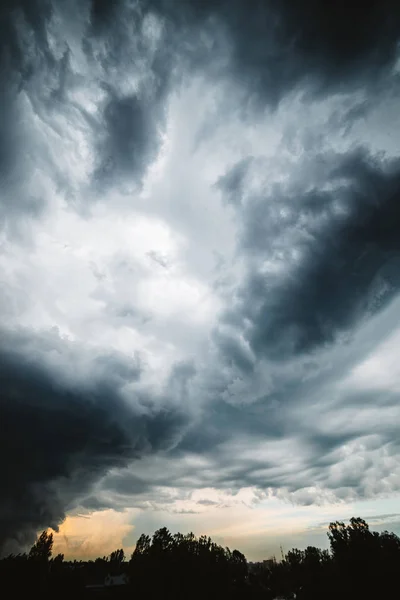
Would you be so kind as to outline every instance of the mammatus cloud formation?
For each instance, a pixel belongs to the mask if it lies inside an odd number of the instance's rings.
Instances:
[[[398,434],[400,374],[393,358],[399,343],[400,164],[399,71],[400,9],[395,1],[367,2],[361,11],[355,3],[228,1],[181,2],[156,0],[71,2],[24,0],[4,3],[1,13],[0,157],[1,465],[4,483],[0,505],[0,546],[5,550],[29,543],[38,529],[60,524],[67,511],[167,507],[174,515],[226,506],[226,497],[248,488],[253,502],[273,496],[304,505],[392,494],[400,489]],[[222,491],[224,502],[210,496],[209,489]]]

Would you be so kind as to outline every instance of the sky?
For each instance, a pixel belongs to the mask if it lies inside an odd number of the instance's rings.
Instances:
[[[0,548],[3,553],[28,546],[45,527],[55,530],[55,550],[80,559],[107,554],[121,545],[131,552],[139,535],[167,526],[170,530],[210,535],[218,542],[243,551],[250,560],[261,560],[293,546],[326,546],[328,522],[361,515],[375,528],[400,532],[400,369],[397,358],[400,342],[400,5],[393,0],[357,2],[220,0],[6,0],[0,11],[0,252]]]

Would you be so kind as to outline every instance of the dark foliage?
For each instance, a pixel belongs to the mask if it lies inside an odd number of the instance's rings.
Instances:
[[[130,560],[126,561],[123,549],[117,549],[108,557],[98,558],[94,561],[80,561],[66,562],[61,554],[51,559],[53,538],[51,533],[43,532],[28,554],[11,555],[0,561],[0,574],[3,586],[14,597],[37,594],[44,598],[136,597],[177,599],[218,598],[269,600],[277,598],[304,600],[364,600],[396,597],[398,570],[400,563],[400,537],[386,531],[380,533],[370,531],[368,524],[362,518],[352,518],[347,526],[342,522],[330,523],[329,530],[330,552],[310,546],[304,550],[292,549],[279,562],[275,558],[258,563],[247,563],[246,558],[239,551],[221,547],[206,536],[197,537],[193,534],[172,534],[165,528],[160,529],[151,537],[142,533]]]

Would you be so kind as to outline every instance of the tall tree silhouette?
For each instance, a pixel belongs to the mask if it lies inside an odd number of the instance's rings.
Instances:
[[[48,533],[45,529],[40,535],[30,550],[29,555],[29,559],[45,562],[49,560],[52,554],[53,542],[53,533]]]
[[[119,575],[122,571],[123,564],[125,560],[125,554],[123,548],[113,551],[110,555],[109,559],[110,575]]]

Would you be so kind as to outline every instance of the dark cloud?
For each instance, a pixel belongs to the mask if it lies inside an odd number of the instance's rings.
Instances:
[[[241,200],[241,192],[244,188],[246,175],[253,160],[252,156],[241,160],[237,163],[225,174],[219,178],[216,184],[216,187],[224,192],[228,201],[234,205],[240,204]]]
[[[37,167],[38,151],[41,145],[32,133],[31,126],[34,113],[52,128],[51,114],[55,108],[69,117],[72,111],[80,111],[81,116],[92,129],[97,144],[93,175],[100,187],[122,176],[128,176],[139,184],[159,147],[165,120],[165,107],[172,82],[178,83],[181,70],[209,69],[218,62],[211,59],[227,53],[232,57],[229,66],[224,60],[216,75],[239,83],[241,92],[275,104],[299,83],[312,84],[315,89],[324,90],[371,84],[387,73],[395,61],[399,37],[400,9],[395,1],[367,2],[361,12],[355,2],[340,2],[328,7],[323,2],[308,0],[299,4],[288,0],[282,3],[254,1],[247,3],[223,0],[178,3],[164,0],[147,0],[134,4],[122,1],[109,3],[100,1],[85,2],[73,13],[57,0],[40,2],[20,0],[4,3],[1,15],[1,67],[0,176],[7,193],[2,194],[3,218],[11,229],[15,226],[15,216],[39,215],[47,202],[39,190],[28,193],[22,184]],[[71,30],[74,34],[77,47],[82,46],[90,70],[105,94],[100,119],[95,118],[68,97],[68,89],[73,87],[80,76],[74,72],[70,58],[77,52],[71,46]],[[57,174],[53,166],[59,185],[74,199],[71,183],[61,169]],[[160,32],[156,35],[147,21],[156,14],[159,18]],[[147,38],[144,32],[147,25],[150,32]]]
[[[118,171],[128,172],[132,175],[141,177],[152,157],[151,151],[158,148],[157,120],[154,111],[149,113],[144,104],[137,96],[119,98],[111,98],[104,111],[104,121],[106,133],[99,153],[104,157],[97,172],[100,177],[113,178],[117,175]]]
[[[218,502],[207,499],[201,499],[197,501],[197,505],[198,504],[205,506],[213,506],[218,505]]]
[[[107,94],[98,135],[96,179],[100,179],[100,183],[110,182],[123,175],[132,177],[139,185],[148,166],[155,157],[161,141],[161,133],[165,123],[165,108],[173,67],[171,63],[173,52],[173,46],[168,36],[168,29],[164,26],[157,40],[146,39],[143,30],[146,25],[146,21],[151,15],[142,4],[130,5],[126,2],[112,3],[92,2],[89,36],[84,42],[87,54],[94,62],[99,61],[104,73],[103,89]],[[126,76],[132,78],[132,84],[124,87],[134,87],[136,92],[125,92],[121,84]],[[113,84],[114,72],[120,73],[119,79]],[[96,50],[99,43],[102,44],[100,53]],[[154,23],[149,25],[149,29],[157,27]],[[157,34],[150,32],[149,36]]]
[[[91,0],[90,5],[90,20],[95,32],[111,26],[118,15],[118,12],[123,4],[123,0],[117,0],[113,2],[109,2],[108,0]]]
[[[90,130],[96,145],[93,167],[93,177],[102,188],[116,178],[129,177],[139,185],[160,144],[165,118],[164,110],[172,71],[168,41],[160,34],[159,47],[154,47],[151,30],[146,37],[143,30],[148,12],[124,2],[110,4],[82,2],[72,14],[64,2],[16,0],[3,3],[0,15],[1,49],[0,68],[0,176],[2,187],[0,199],[0,216],[3,227],[10,233],[19,232],[21,220],[42,215],[48,201],[37,183],[38,174],[49,175],[71,204],[76,202],[73,184],[46,146],[44,136],[51,131],[56,136],[60,135],[60,117],[68,120],[72,131],[77,119]],[[85,78],[70,61],[82,52],[93,81],[102,91],[98,93],[99,115],[94,115],[70,95]],[[85,194],[87,203],[91,194]],[[43,127],[35,127],[40,121]]]
[[[132,495],[144,494],[151,490],[151,484],[134,475],[133,473],[121,470],[117,473],[111,474],[103,480],[102,485],[103,489],[113,492],[114,491],[119,494]]]
[[[137,379],[138,373],[137,367],[118,363],[117,357],[103,356],[97,360],[101,375],[86,374],[84,383],[80,384],[74,379],[56,374],[44,366],[43,344],[41,340],[30,339],[25,334],[19,338],[4,336],[8,343],[1,348],[0,373],[1,400],[0,407],[1,439],[0,458],[2,477],[0,547],[13,542],[23,544],[31,541],[38,529],[50,526],[55,528],[64,518],[66,509],[74,506],[103,474],[113,467],[121,467],[145,454],[166,448],[182,425],[181,417],[168,411],[158,413],[155,406],[150,410],[129,405],[122,397],[120,391],[121,384]],[[62,342],[52,349],[52,354],[58,354],[64,349]],[[118,487],[118,481],[110,479],[110,487]],[[27,345],[31,348],[29,354],[20,350]],[[44,345],[47,350],[51,343],[46,340]]]
[[[214,331],[213,338],[220,350],[222,355],[230,365],[235,367],[244,373],[248,373],[252,371],[254,364],[254,358],[251,352],[242,341],[241,339],[235,336],[233,332],[225,331],[221,328]]]
[[[284,435],[286,426],[283,412],[281,407],[272,405],[271,398],[259,400],[250,406],[234,406],[224,401],[214,401],[201,422],[197,422],[193,428],[189,429],[174,452],[192,452],[197,454],[212,455],[219,450],[217,448],[233,438],[244,436],[249,436],[260,441],[266,438],[277,439]]]
[[[3,2],[0,12],[0,220],[5,237],[43,216],[55,195],[73,211],[111,189],[122,189],[126,181],[140,186],[161,145],[171,90],[178,96],[192,75],[205,73],[211,82],[236,90],[240,119],[261,106],[276,107],[299,87],[311,99],[362,89],[349,108],[332,114],[325,132],[316,131],[310,115],[311,130],[301,141],[303,174],[293,181],[269,185],[267,167],[261,177],[265,185],[255,192],[252,185],[263,168],[262,159],[250,156],[239,161],[216,182],[224,200],[234,207],[239,231],[237,253],[245,272],[210,337],[211,367],[181,356],[166,378],[166,394],[130,390],[141,380],[144,366],[140,355],[126,356],[111,350],[93,355],[78,342],[71,344],[56,334],[4,333],[0,349],[0,466],[3,477],[0,504],[0,545],[29,542],[38,529],[59,524],[67,511],[79,505],[89,509],[120,508],[127,495],[154,499],[157,487],[179,486],[188,490],[206,485],[235,489],[246,486],[278,490],[307,505],[316,499],[306,488],[312,485],[336,491],[339,498],[374,495],[376,489],[370,481],[379,481],[374,453],[382,448],[393,461],[397,454],[395,417],[376,425],[376,441],[364,441],[372,420],[355,419],[355,414],[366,415],[374,403],[389,417],[398,403],[396,395],[346,394],[334,406],[349,418],[327,431],[317,410],[309,399],[323,378],[306,385],[312,366],[295,373],[275,371],[276,367],[328,346],[386,307],[400,289],[400,163],[363,149],[316,152],[324,135],[337,128],[345,134],[371,111],[378,90],[399,85],[393,67],[398,57],[400,6],[395,0],[367,1],[360,10],[355,2],[209,0],[180,2],[165,0],[75,2],[19,0]],[[101,267],[92,270],[105,288],[92,293],[89,301],[105,307],[102,316],[130,333],[157,319],[135,306],[135,288],[116,287],[116,299]],[[14,288],[6,288],[0,306],[8,316],[35,299],[35,279],[20,278]],[[348,462],[339,453],[344,446],[357,447],[361,439],[366,457],[361,464]],[[155,250],[146,254],[166,276],[175,269],[172,260]],[[282,132],[282,145],[290,149],[298,143],[296,127]],[[60,292],[31,318],[50,312],[57,317]],[[165,351],[169,362],[179,344],[176,330]],[[144,459],[155,453],[160,462],[147,473]],[[124,269],[121,280],[139,279],[140,273]],[[190,458],[204,459],[205,468],[193,469]],[[387,477],[394,463],[390,459],[382,474]],[[203,109],[202,99],[187,111]],[[83,147],[84,164],[75,155]],[[265,453],[257,454],[259,447],[268,441]],[[157,345],[152,330],[144,334]],[[82,320],[91,321],[84,308]],[[133,461],[137,471],[125,468]],[[218,113],[224,121],[225,105]],[[9,251],[10,260],[21,261]]]
[[[292,191],[275,188],[274,193],[252,199],[240,213],[242,228],[241,250],[261,261],[274,260],[278,249],[283,255],[278,276],[251,269],[247,279],[239,291],[236,306],[228,311],[224,320],[246,331],[246,340],[256,355],[265,354],[276,358],[309,351],[317,347],[334,341],[338,334],[348,331],[364,317],[373,315],[384,307],[400,289],[399,265],[400,261],[400,212],[399,208],[400,186],[400,167],[398,161],[371,156],[363,149],[346,154],[320,160],[329,164],[324,181],[309,189],[309,183]],[[230,350],[223,339],[222,351],[243,369],[243,361],[233,345]],[[233,193],[228,175],[221,185],[226,188],[229,195]],[[235,177],[243,171],[242,164],[233,168]],[[239,197],[243,194],[238,180],[236,192]],[[298,258],[290,258],[294,248],[298,253]],[[245,319],[252,325],[244,327]]]
[[[398,52],[400,25],[400,10],[395,0],[370,0],[363,4],[362,10],[355,0],[334,2],[328,5],[321,0],[305,0],[298,2],[287,0],[281,2],[254,0],[244,3],[240,0],[214,0],[180,3],[162,0],[149,0],[146,5],[156,9],[174,23],[177,28],[189,27],[218,32],[218,36],[225,37],[232,59],[230,75],[241,88],[245,87],[258,97],[276,105],[285,94],[301,83],[310,84],[316,92],[376,85],[378,79],[394,66]],[[214,46],[213,52],[221,51],[222,47]]]
[[[30,143],[26,144],[27,127],[24,117],[25,108],[24,93],[29,88],[37,70],[44,64],[51,70],[52,64],[45,33],[48,20],[51,13],[51,4],[47,2],[24,1],[14,2],[10,0],[3,3],[0,13],[0,29],[1,33],[0,50],[0,177],[2,192],[0,196],[0,217],[2,226],[12,230],[14,225],[13,215],[23,213],[24,217],[40,213],[43,201],[33,193],[27,195],[20,185],[21,178],[25,178],[27,170],[31,169]],[[40,52],[35,53],[35,47],[40,47]]]

